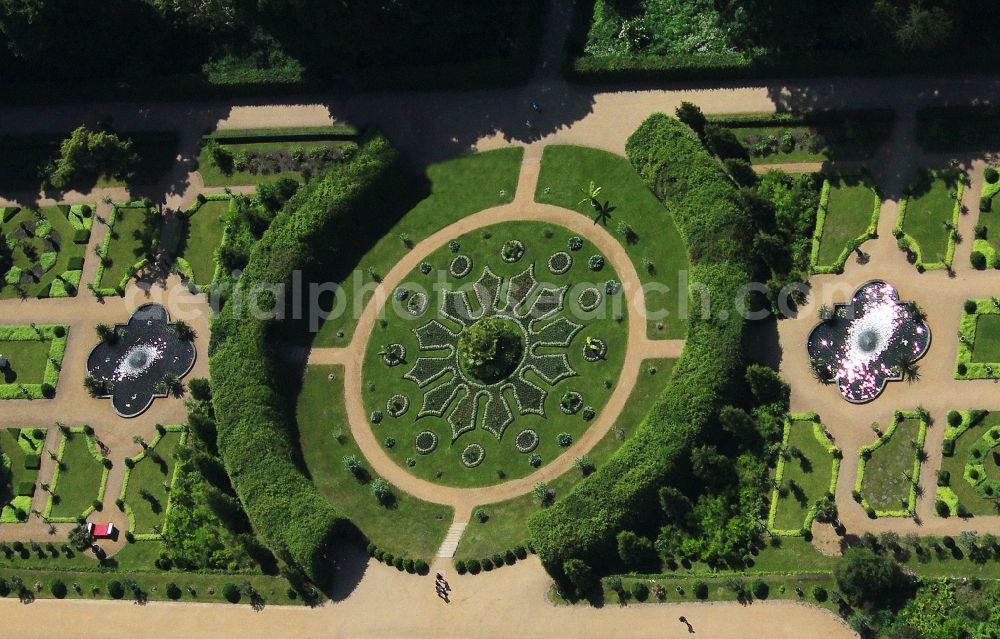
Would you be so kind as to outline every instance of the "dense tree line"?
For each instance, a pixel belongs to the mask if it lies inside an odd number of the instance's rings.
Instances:
[[[0,79],[109,78],[138,79],[151,75],[199,72],[204,66],[236,72],[254,68],[300,67],[322,78],[372,65],[421,64],[504,57],[513,49],[526,9],[536,6],[533,0],[498,3],[454,3],[443,0],[406,0],[376,3],[317,0],[49,0],[0,0]]]

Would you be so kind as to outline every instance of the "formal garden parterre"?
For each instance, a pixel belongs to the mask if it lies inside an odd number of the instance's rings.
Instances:
[[[0,457],[2,468],[0,482],[0,503],[3,507],[0,511],[0,523],[12,523],[26,521],[31,508],[32,499],[36,490],[37,477],[41,462],[41,457],[47,429],[39,428],[5,428],[0,431]]]
[[[869,517],[905,517],[914,515],[921,464],[927,455],[923,451],[929,416],[920,409],[912,411],[895,411],[891,422],[884,432],[876,423],[871,426],[876,433],[877,440],[859,451],[860,460],[853,492],[854,497],[866,511]]]
[[[99,262],[92,286],[92,290],[95,294],[111,296],[124,294],[125,287],[132,278],[151,262],[155,255],[163,217],[152,205],[150,201],[134,201],[122,204],[113,204],[107,222],[107,228],[103,244],[99,249],[95,248],[95,253]]]
[[[823,182],[810,260],[813,273],[841,273],[850,255],[859,249],[865,241],[876,237],[881,204],[881,199],[870,174],[860,172],[828,174]]]
[[[556,457],[586,429],[613,391],[625,354],[626,309],[620,291],[608,295],[608,283],[619,279],[590,244],[563,228],[538,222],[518,222],[486,227],[453,240],[425,259],[434,269],[426,275],[417,267],[392,293],[392,305],[370,339],[364,365],[363,393],[372,428],[390,456],[417,476],[447,484],[463,486],[483,485],[527,475]],[[547,268],[551,256],[570,250],[569,245],[577,246],[578,258],[560,275]],[[469,266],[455,272],[454,263],[461,256]],[[588,257],[599,256],[602,268],[594,270]]]
[[[91,204],[49,206],[36,208],[0,207],[0,273],[0,299],[15,297],[74,297],[78,290],[94,217],[94,209]]]
[[[956,379],[991,379],[1000,374],[1000,296],[987,299],[974,299],[966,300],[963,307],[959,330],[958,350],[954,374]]]
[[[958,235],[958,227],[964,190],[968,178],[965,173],[957,170],[922,170],[918,179],[908,187],[905,199],[900,203],[898,219],[892,235],[897,238],[898,246],[919,271],[952,268]]]
[[[27,326],[7,325],[0,326],[0,373],[3,377],[0,387],[0,399],[51,399],[56,393],[68,336],[69,328],[63,325],[52,325],[32,324]]]

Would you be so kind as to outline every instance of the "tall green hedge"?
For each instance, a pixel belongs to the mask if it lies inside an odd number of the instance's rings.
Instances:
[[[210,364],[214,405],[217,417],[219,450],[234,486],[255,529],[274,552],[322,585],[328,577],[329,550],[337,538],[356,533],[349,521],[321,496],[299,465],[294,418],[279,390],[282,361],[270,348],[283,342],[277,335],[284,322],[258,319],[238,310],[233,300],[262,283],[290,283],[294,271],[315,272],[317,255],[336,250],[335,242],[350,242],[350,234],[329,232],[339,224],[357,223],[371,213],[362,206],[368,191],[380,187],[379,180],[397,164],[397,153],[382,136],[375,136],[363,143],[358,153],[345,163],[335,165],[324,175],[315,177],[290,200],[254,248],[234,295],[227,301],[213,325]]]
[[[632,529],[658,517],[657,489],[666,484],[681,483],[690,471],[688,455],[693,443],[715,418],[743,374],[742,333],[744,322],[737,310],[737,300],[744,301],[742,287],[751,280],[749,257],[753,226],[732,182],[686,126],[664,114],[654,114],[630,137],[625,151],[637,172],[672,213],[688,247],[691,265],[690,280],[709,293],[711,317],[701,317],[701,295],[691,295],[686,346],[674,369],[673,378],[633,436],[607,464],[552,507],[534,515],[528,523],[534,546],[547,569],[556,579],[562,578],[564,561],[575,558],[599,568],[616,555],[615,536],[622,529]]]

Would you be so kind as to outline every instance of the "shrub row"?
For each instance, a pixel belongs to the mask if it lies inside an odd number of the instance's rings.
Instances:
[[[319,493],[297,464],[298,455],[294,419],[278,389],[283,362],[268,348],[280,323],[238,312],[230,297],[213,323],[210,365],[214,404],[218,429],[218,448],[237,494],[257,532],[278,557],[301,570],[316,583],[326,583],[330,562],[328,555],[337,538],[357,534],[350,522]],[[323,176],[316,176],[289,201],[254,247],[235,294],[247,297],[261,284],[290,283],[293,272],[314,266],[309,257],[337,250],[329,244],[335,238],[348,243],[352,233],[335,231],[336,226],[355,224],[369,214],[361,205],[368,189],[379,189],[378,180],[397,162],[397,154],[384,137],[376,136],[364,142],[358,152],[348,162],[335,164]]]
[[[528,552],[528,548],[520,544],[515,547],[482,559],[456,560],[454,565],[458,574],[462,575],[468,573],[473,575],[478,574],[482,571],[490,571],[495,568],[499,568],[505,565],[514,565],[516,561],[526,559]]]
[[[387,565],[393,566],[400,571],[405,571],[410,574],[427,575],[429,571],[429,566],[424,559],[414,559],[394,554],[377,547],[374,543],[369,542],[367,545],[367,552],[369,556]]]
[[[702,318],[699,312],[689,318],[685,348],[675,367],[673,377],[635,433],[601,469],[577,485],[572,492],[551,507],[533,515],[528,524],[533,544],[548,572],[558,579],[564,578],[564,561],[576,558],[596,568],[617,556],[615,536],[622,529],[631,529],[658,510],[656,490],[687,474],[687,453],[693,443],[712,423],[723,404],[733,395],[735,381],[743,376],[742,319],[735,306],[743,297],[742,287],[752,279],[749,263],[752,230],[747,223],[749,217],[731,180],[688,128],[675,119],[659,113],[649,117],[629,139],[625,149],[634,168],[660,201],[666,202],[687,245],[691,266],[691,280],[702,284],[712,304],[712,318]],[[728,320],[715,321],[724,311]]]

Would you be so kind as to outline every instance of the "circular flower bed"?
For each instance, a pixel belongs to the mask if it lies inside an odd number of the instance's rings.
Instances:
[[[390,417],[397,418],[405,414],[409,407],[409,400],[404,394],[394,394],[387,402],[387,409],[386,411]]]
[[[501,249],[501,257],[504,262],[511,263],[519,261],[524,254],[525,248],[522,242],[515,239],[505,241]]]
[[[430,263],[426,262],[421,262],[419,269],[422,274],[426,275],[432,273],[433,267]]]
[[[598,308],[602,301],[603,297],[600,291],[595,287],[588,287],[581,292],[578,298],[578,302],[582,310],[589,312]]]
[[[385,347],[381,353],[383,361],[386,365],[391,367],[399,365],[405,361],[406,353],[406,349],[402,344],[396,343],[392,343]]]
[[[515,446],[519,453],[530,453],[536,448],[539,442],[539,437],[536,431],[531,429],[525,429],[519,433],[515,439]]]
[[[581,410],[583,406],[583,397],[579,392],[573,391],[567,391],[562,397],[559,404],[562,412],[568,415],[572,415],[575,414]]]
[[[588,265],[590,269],[596,272],[602,270],[605,263],[605,259],[602,255],[596,254],[590,257],[588,261]]]
[[[588,337],[583,347],[583,355],[587,362],[595,362],[605,357],[608,349],[606,342],[599,338],[594,338]]]
[[[451,262],[449,266],[449,272],[453,277],[462,278],[469,274],[473,267],[473,261],[469,256],[463,255],[457,255]]]
[[[438,442],[437,435],[430,431],[423,431],[416,436],[415,441],[415,449],[419,454],[424,455],[430,454],[432,452],[436,449]]]
[[[569,271],[573,263],[572,258],[569,254],[563,251],[559,251],[551,255],[548,260],[548,267],[551,273],[559,275],[564,274]]]
[[[466,446],[461,453],[461,458],[462,464],[468,468],[474,468],[481,464],[485,458],[485,450],[481,445],[473,443]]]
[[[427,296],[421,292],[414,292],[407,301],[406,305],[406,309],[408,313],[414,316],[420,316],[426,311],[428,304]]]

